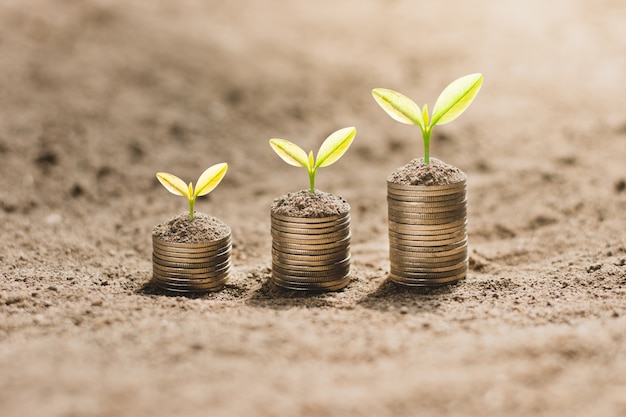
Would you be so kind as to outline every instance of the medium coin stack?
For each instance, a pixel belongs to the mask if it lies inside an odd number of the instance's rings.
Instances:
[[[318,290],[330,291],[342,289],[349,283],[350,259],[350,215],[347,213],[334,216],[319,218],[294,218],[271,213],[272,255],[272,278],[274,283],[281,287],[294,290]]]
[[[153,283],[164,290],[177,293],[191,293],[217,291],[223,288],[231,268],[231,232],[229,228],[228,234],[223,238],[203,243],[174,243],[158,239],[153,236]]]
[[[465,278],[467,273],[468,257],[466,180],[460,182],[446,185],[404,185],[388,182],[388,208],[390,255],[390,279],[396,283],[408,286],[436,286],[454,282]]]

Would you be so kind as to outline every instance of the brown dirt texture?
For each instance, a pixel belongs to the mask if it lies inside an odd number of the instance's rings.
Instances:
[[[9,0],[0,2],[0,406],[1,416],[448,416],[625,416],[626,412],[626,121],[623,89],[626,73],[626,2],[614,0],[442,1],[381,0],[361,1],[186,1]],[[468,111],[452,124],[434,128],[430,154],[468,174],[469,277],[458,285],[426,290],[402,289],[388,282],[386,179],[391,172],[423,154],[419,128],[394,122],[377,105],[369,92],[377,86],[396,90],[432,107],[440,91],[455,78],[482,71],[485,85]],[[346,126],[357,126],[356,140],[339,162],[318,172],[316,188],[344,197],[351,207],[353,281],[342,292],[300,295],[269,285],[271,259],[270,207],[274,198],[309,186],[305,170],[283,164],[267,143],[271,137],[285,138],[314,151],[331,132]],[[154,177],[157,171],[171,172],[189,182],[214,163],[229,162],[229,172],[216,190],[197,201],[195,207],[232,227],[234,271],[224,291],[193,297],[168,297],[148,285],[151,275],[151,230],[187,208],[186,199],[169,194]]]

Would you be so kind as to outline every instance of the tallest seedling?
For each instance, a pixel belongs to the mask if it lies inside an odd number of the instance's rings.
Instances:
[[[400,122],[419,126],[423,135],[424,149],[424,163],[429,164],[429,152],[431,135],[434,126],[446,124],[452,121],[462,114],[470,105],[481,88],[483,80],[483,75],[479,73],[464,76],[454,81],[445,88],[437,100],[429,118],[427,103],[421,109],[413,100],[393,90],[378,88],[372,90],[372,94],[377,103],[394,119]]]

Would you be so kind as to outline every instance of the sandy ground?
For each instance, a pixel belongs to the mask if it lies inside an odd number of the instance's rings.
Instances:
[[[623,106],[626,75],[626,3],[617,0],[495,1],[277,1],[1,1],[0,7],[0,415],[4,416],[444,416],[626,416],[626,117]],[[460,119],[435,131],[430,154],[464,170],[468,174],[470,271],[464,283],[433,290],[406,290],[387,283],[388,263],[385,180],[390,172],[423,153],[418,131],[389,119],[369,95],[373,87],[393,88],[431,105],[449,81],[471,72],[484,72],[485,84],[474,104]],[[279,136],[315,150],[328,134],[344,126],[357,126],[356,142],[340,162],[319,172],[317,188],[341,195],[352,205],[353,282],[342,292],[306,296],[278,290],[268,284],[270,256],[269,208],[274,197],[308,187],[306,173],[281,163],[266,141]],[[234,272],[224,291],[199,297],[169,297],[151,289],[151,228],[186,209],[185,200],[165,192],[153,175],[165,170],[192,182],[207,166],[224,161],[231,165],[225,180],[210,196],[196,202],[197,209],[217,217],[232,227]]]

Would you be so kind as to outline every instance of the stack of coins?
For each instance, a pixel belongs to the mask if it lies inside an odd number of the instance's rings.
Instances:
[[[215,291],[222,289],[227,279],[231,266],[231,233],[229,229],[227,236],[216,240],[203,243],[176,243],[164,241],[153,237],[153,283],[160,288],[169,292],[182,293],[193,293]]]
[[[281,287],[294,290],[303,290],[330,291],[342,289],[349,283],[350,259],[350,215],[347,213],[334,216],[319,218],[302,218],[288,217],[271,213],[272,252],[272,279],[275,284]]]
[[[388,182],[388,205],[390,256],[390,278],[396,283],[409,286],[436,286],[454,282],[465,278],[467,273],[468,257],[466,181],[456,183],[432,186],[414,185],[404,185]]]

